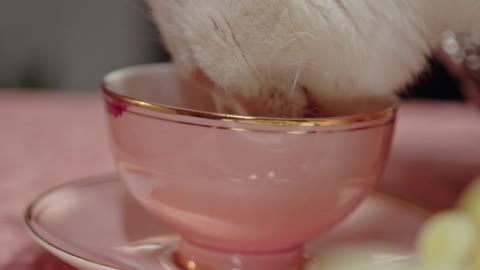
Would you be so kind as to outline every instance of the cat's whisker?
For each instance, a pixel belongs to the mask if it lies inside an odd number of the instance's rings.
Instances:
[[[281,42],[279,46],[274,49],[268,58],[268,64],[267,71],[268,77],[271,82],[273,82],[272,76],[273,72],[272,71],[272,67],[274,64],[275,60],[279,58],[278,56],[282,51],[287,49],[289,45],[290,45],[296,41],[300,41],[302,37],[308,37],[314,39],[315,37],[312,33],[308,32],[295,32],[288,36],[287,37],[285,42]],[[305,51],[302,50],[302,51],[297,52],[300,54],[300,58],[302,62],[305,57]],[[281,56],[280,59],[282,59]]]
[[[270,55],[270,59],[274,59],[277,54],[279,53],[289,45],[294,42],[298,40],[302,37],[309,37],[313,39],[317,38],[311,33],[309,32],[295,32],[288,36],[287,37],[285,41],[280,44],[276,49],[274,49]]]
[[[296,62],[298,63],[292,63],[285,65],[288,67],[294,66],[298,66],[304,69],[304,68],[308,68],[313,70],[314,71],[318,72],[317,74],[326,76],[330,78],[334,78],[333,74],[321,68],[314,64],[310,63],[300,62]]]
[[[301,74],[301,71],[302,67],[300,66],[298,66],[298,68],[294,78],[290,93],[291,96],[292,94],[292,97],[298,84],[299,79]]]
[[[295,91],[297,88],[298,84],[302,69],[303,68],[299,65],[294,77],[289,95],[287,102],[289,109],[290,112],[295,105],[292,101],[294,99]]]

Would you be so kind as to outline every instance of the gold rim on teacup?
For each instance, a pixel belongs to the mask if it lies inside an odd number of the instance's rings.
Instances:
[[[115,90],[108,86],[110,81],[113,81],[112,77],[117,78],[116,74],[122,76],[121,72],[129,72],[130,70],[143,66],[136,66],[115,71],[105,76],[102,85],[103,93],[110,99],[117,102],[149,111],[162,113],[165,114],[185,116],[228,122],[234,122],[250,124],[259,124],[275,126],[307,127],[324,126],[337,126],[364,122],[384,119],[393,118],[398,110],[399,103],[396,101],[391,101],[391,105],[375,112],[369,113],[362,113],[343,116],[319,118],[283,118],[267,117],[245,116],[232,114],[228,114],[197,110],[166,105],[139,99],[133,97],[118,93]],[[155,66],[153,64],[144,66]]]

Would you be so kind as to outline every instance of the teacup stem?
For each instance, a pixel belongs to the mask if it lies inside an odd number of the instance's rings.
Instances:
[[[297,248],[285,251],[265,254],[243,254],[222,252],[206,249],[190,243],[186,241],[182,241],[177,252],[174,256],[175,263],[179,266],[186,270],[271,270],[300,270],[305,261],[303,254],[303,248]]]

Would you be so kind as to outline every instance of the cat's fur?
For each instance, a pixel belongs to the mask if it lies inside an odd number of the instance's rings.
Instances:
[[[284,116],[293,117],[313,115],[317,116],[350,113],[363,108],[364,102],[391,97],[425,69],[427,56],[439,46],[442,32],[446,30],[470,32],[480,28],[480,0],[148,0],[167,47],[172,54],[178,69],[183,75],[212,83],[209,87],[216,98],[219,111],[266,116]]]

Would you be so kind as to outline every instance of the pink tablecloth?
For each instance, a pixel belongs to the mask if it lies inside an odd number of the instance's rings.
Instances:
[[[54,93],[50,92],[20,94],[8,91],[0,91],[0,242],[3,246],[0,250],[0,269],[20,270],[33,269],[46,270],[65,269],[65,265],[48,255],[35,245],[25,232],[22,223],[22,213],[28,202],[41,192],[61,183],[74,179],[113,171],[114,166],[109,153],[101,99],[99,95],[79,95]],[[380,186],[384,189],[419,200],[429,206],[437,209],[449,206],[465,183],[480,172],[480,112],[466,107],[460,104],[446,103],[416,103],[403,104],[390,165]]]
[[[24,269],[57,270],[62,264],[43,253],[32,241],[25,232],[22,222],[22,213],[28,202],[41,192],[69,180],[113,171],[113,163],[109,154],[101,100],[99,95],[75,95],[57,94],[48,92],[19,94],[0,91],[0,242],[2,246],[0,250],[0,269],[19,270]]]

